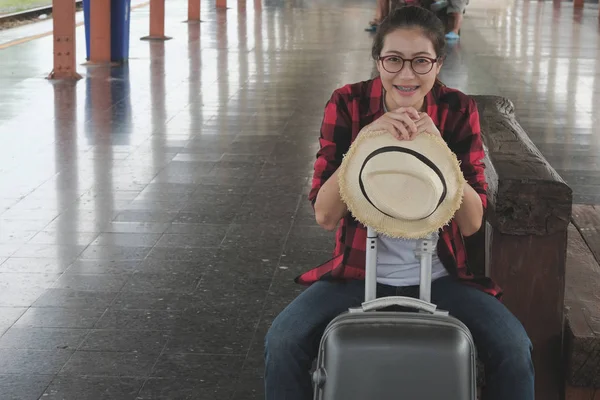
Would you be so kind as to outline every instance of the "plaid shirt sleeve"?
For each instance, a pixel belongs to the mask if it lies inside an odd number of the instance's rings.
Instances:
[[[448,142],[449,147],[456,155],[461,164],[461,169],[466,180],[480,196],[484,210],[487,208],[487,184],[484,171],[485,167],[483,160],[485,156],[481,136],[479,115],[475,100],[468,98],[468,102],[465,109],[463,110],[453,126],[451,138]]]
[[[351,142],[352,132],[352,119],[349,110],[349,103],[347,95],[343,88],[335,91],[332,95],[330,99],[326,104],[319,139],[320,146],[314,166],[314,170],[311,189],[309,193],[309,200],[314,207],[318,192],[322,186],[331,176],[341,164],[343,156],[348,150]]]

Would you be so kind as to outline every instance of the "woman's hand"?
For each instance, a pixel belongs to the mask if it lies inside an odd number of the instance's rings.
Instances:
[[[424,112],[419,112],[412,107],[401,107],[399,109],[386,113],[375,121],[371,123],[371,127],[383,128],[400,140],[412,140],[418,135],[424,133],[429,133],[442,137],[439,131],[428,114]]]
[[[438,129],[433,122],[433,121],[427,113],[421,112],[419,114],[419,118],[415,123],[417,130],[415,134],[411,136],[411,140],[419,134],[424,133],[428,133],[436,135],[440,137],[442,136]]]
[[[412,136],[418,133],[418,128],[416,124],[420,117],[418,111],[412,107],[403,107],[386,113],[369,125],[372,127],[381,128],[386,130],[391,134],[400,140],[410,140]]]

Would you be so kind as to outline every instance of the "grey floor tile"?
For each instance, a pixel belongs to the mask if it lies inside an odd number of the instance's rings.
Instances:
[[[185,212],[193,212],[197,211],[200,212],[206,209],[206,206],[211,206],[218,210],[224,211],[231,209],[239,208],[244,202],[247,196],[247,193],[226,192],[228,193],[218,193],[202,191],[196,191],[189,199],[182,211]]]
[[[232,398],[234,400],[261,400],[265,398],[264,389],[264,380],[259,378],[248,378],[242,377],[236,384],[236,390]]]
[[[19,288],[3,287],[0,291],[0,307],[28,307],[36,301],[47,289],[36,287],[38,288]]]
[[[5,326],[10,326],[20,318],[25,312],[28,309],[24,307],[0,307],[0,325]]]
[[[239,207],[240,206],[215,206],[204,203],[199,203],[194,206],[195,207],[188,210],[180,211],[172,223],[201,224],[229,224],[234,220]]]
[[[227,230],[230,224],[197,224],[173,223],[165,233],[166,234],[187,234],[198,235],[216,240],[221,241]]]
[[[0,288],[6,287],[10,287],[11,289],[20,288],[26,289],[31,288],[49,288],[58,280],[61,274],[53,273],[46,273],[2,272],[0,274]]]
[[[115,217],[114,222],[124,222],[147,223],[170,223],[175,219],[177,215],[177,211],[144,211],[133,210],[129,211],[124,211],[120,213]]]
[[[163,235],[160,240],[156,245],[157,247],[180,248],[191,248],[218,247],[223,240],[228,229],[228,225],[217,225],[218,228],[212,230],[208,227],[196,230],[198,233],[173,234],[169,233]],[[184,224],[189,227],[190,224]],[[198,224],[197,225],[202,226],[202,224]],[[177,225],[171,225],[176,227]],[[216,225],[210,225],[214,227]]]
[[[96,291],[83,291],[68,289],[54,288],[48,290],[41,296],[37,300],[32,306],[42,308],[47,307],[75,309],[81,309],[101,311],[105,310],[117,296],[118,292]]]
[[[194,261],[198,263],[198,265],[202,265],[203,261],[209,257],[214,254],[214,250],[202,248],[182,248],[154,247],[148,254],[147,258],[149,259],[165,261]]]
[[[15,253],[21,246],[22,248],[22,244],[16,243],[11,243],[9,244],[0,244],[0,257],[9,257]]]
[[[53,288],[62,289],[68,289],[76,291],[114,292],[119,292],[130,278],[130,275],[124,274],[64,274],[54,283]]]
[[[31,258],[36,257],[53,258],[61,260],[74,260],[80,255],[85,248],[85,245],[79,245],[47,244],[25,244],[10,256],[18,258]]]
[[[127,282],[123,289],[124,291],[141,292],[154,292],[156,296],[161,292],[168,292],[191,293],[195,291],[197,287],[202,275],[198,273],[192,274],[172,272],[160,273],[155,273],[135,272]]]
[[[205,198],[205,196],[210,195],[243,195],[247,194],[249,192],[250,188],[246,186],[219,184],[207,185],[209,184],[199,184],[193,192],[191,196],[192,201],[197,198]],[[237,157],[233,157],[231,158],[237,160]]]
[[[171,224],[168,222],[129,222],[113,221],[103,226],[103,232],[108,233],[129,233],[152,234],[158,234],[162,233],[166,231]]]
[[[291,224],[291,219],[290,222],[282,221],[278,223],[263,224],[259,225],[255,224],[235,224],[231,226],[223,242],[223,246],[232,246],[237,248],[242,252],[246,249],[259,249],[266,254],[273,253],[281,253],[284,244]]]
[[[134,233],[112,232],[106,232],[101,234],[90,244],[101,246],[112,246],[110,245],[129,247],[153,247],[162,235],[159,233]]]
[[[329,232],[319,226],[300,226],[294,225],[291,230],[286,245],[285,252],[290,251],[318,251],[322,252],[331,251],[334,249],[335,239],[335,232]]]
[[[293,245],[291,241],[289,241],[291,249],[286,249],[282,255],[279,262],[279,266],[307,268],[319,265],[334,257],[334,245],[324,246],[330,248],[326,250],[304,250]]]
[[[163,354],[159,359],[152,373],[152,377],[177,377],[183,379],[194,379],[202,382],[204,387],[227,386],[237,377],[241,369],[243,358],[242,356],[228,355],[177,354]]]
[[[76,234],[65,234],[64,232],[50,231],[42,231],[33,236],[29,241],[30,244],[48,244],[71,245],[87,246],[98,236],[98,232],[80,232]]]
[[[150,378],[144,385],[140,393],[139,398],[141,400],[159,399],[164,400],[178,399],[185,400],[202,400],[229,399],[232,393],[232,389],[231,385],[225,385],[218,387],[207,387],[203,380],[186,379],[176,378]]]
[[[121,292],[112,305],[112,309],[131,309],[152,310],[175,311],[181,311],[191,307],[195,307],[202,304],[203,298],[195,294],[171,292],[163,292],[158,293],[154,292]]]
[[[6,374],[25,374],[52,375],[58,373],[63,366],[70,358],[74,350],[56,350],[48,351],[32,350],[10,349],[0,349],[0,370]]]
[[[100,329],[140,330],[157,330],[166,331],[174,329],[181,317],[181,312],[175,311],[153,310],[127,310],[112,308],[105,313],[95,326],[95,328]]]
[[[271,285],[272,279],[263,279],[241,278],[232,279],[228,281],[224,281],[216,274],[211,276],[207,274],[203,277],[197,290],[197,295],[205,299],[203,303],[212,308],[225,307],[239,311],[244,310],[256,310],[259,304],[263,302]]]
[[[70,376],[57,376],[52,381],[44,393],[42,399],[61,400],[69,399],[86,400],[130,400],[135,399],[146,378],[112,377]]]
[[[21,327],[11,327],[0,339],[0,348],[30,350],[76,350],[88,333],[87,329],[44,328]]]
[[[284,223],[292,220],[299,202],[299,197],[296,193],[290,195],[288,191],[281,193],[267,190],[261,193],[248,195],[245,202],[240,208],[234,222],[237,224],[261,224]]]
[[[138,266],[136,272],[149,273],[163,273],[196,274],[202,274],[207,265],[215,259],[216,250],[212,249],[200,249],[196,254],[200,257],[190,260],[174,260],[155,258],[148,258],[142,261]]]
[[[59,274],[65,271],[68,267],[70,263],[70,260],[64,260],[49,258],[8,258],[2,265],[0,269],[2,272],[25,273]]]
[[[143,260],[152,249],[149,247],[128,247],[113,245],[99,246],[101,245],[89,245],[80,256],[81,259],[100,260],[111,260],[115,261],[136,260]]]
[[[224,355],[241,355],[247,352],[254,334],[253,330],[244,328],[236,329],[227,323],[216,324],[212,323],[206,325],[200,330],[197,329],[192,332],[186,331],[178,331],[173,333],[165,349],[165,353],[172,353],[176,354],[183,353],[213,354]]]
[[[127,260],[123,261],[105,260],[77,260],[65,270],[65,274],[83,275],[106,274],[111,274],[115,275],[120,274],[130,274],[134,272],[137,267],[142,261],[140,260]]]
[[[194,308],[190,308],[183,311],[181,318],[178,322],[176,330],[180,332],[206,332],[209,328],[216,332],[227,332],[232,334],[234,338],[241,332],[253,331],[257,325],[260,318],[260,309],[253,303],[247,303],[246,307],[240,306],[234,303],[220,303],[212,304],[207,302]]]
[[[52,379],[53,375],[43,375],[12,374],[8,375],[0,375],[0,388],[2,388],[2,396],[3,400],[38,400]]]
[[[27,310],[20,319],[13,326],[23,328],[27,327],[50,328],[78,328],[83,329],[93,327],[104,313],[104,309],[90,309],[68,308],[49,307],[31,308]]]
[[[114,352],[83,351],[77,350],[60,371],[60,375],[77,376],[103,376],[144,377],[149,375],[152,368],[156,361],[158,354]]]
[[[79,348],[80,351],[120,352],[124,352],[150,354],[160,354],[169,338],[167,333],[159,331],[134,331],[112,330],[91,330]]]

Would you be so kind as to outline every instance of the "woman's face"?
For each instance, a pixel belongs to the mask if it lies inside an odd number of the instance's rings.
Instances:
[[[384,45],[380,56],[385,58],[377,61],[377,65],[386,94],[385,99],[387,109],[391,111],[400,107],[414,107],[421,112],[424,105],[424,99],[426,95],[432,88],[442,65],[441,61],[432,63],[428,60],[437,58],[432,41],[418,28],[410,28],[406,29],[397,29],[387,34],[384,40]],[[402,59],[414,59],[413,63],[407,62],[402,66]]]

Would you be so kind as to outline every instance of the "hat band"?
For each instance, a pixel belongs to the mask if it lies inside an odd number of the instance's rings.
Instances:
[[[364,197],[373,207],[383,214],[395,220],[395,218],[381,210],[372,202],[366,192],[362,179],[362,173],[368,161],[379,154],[394,151],[408,154],[413,156],[433,170],[439,178],[443,186],[443,190],[436,208],[428,215],[418,220],[422,220],[428,218],[436,211],[444,200],[447,194],[447,189],[446,182],[442,173],[438,167],[433,162],[423,155],[405,147],[393,146],[386,146],[373,151],[364,161],[359,174],[359,186]]]

